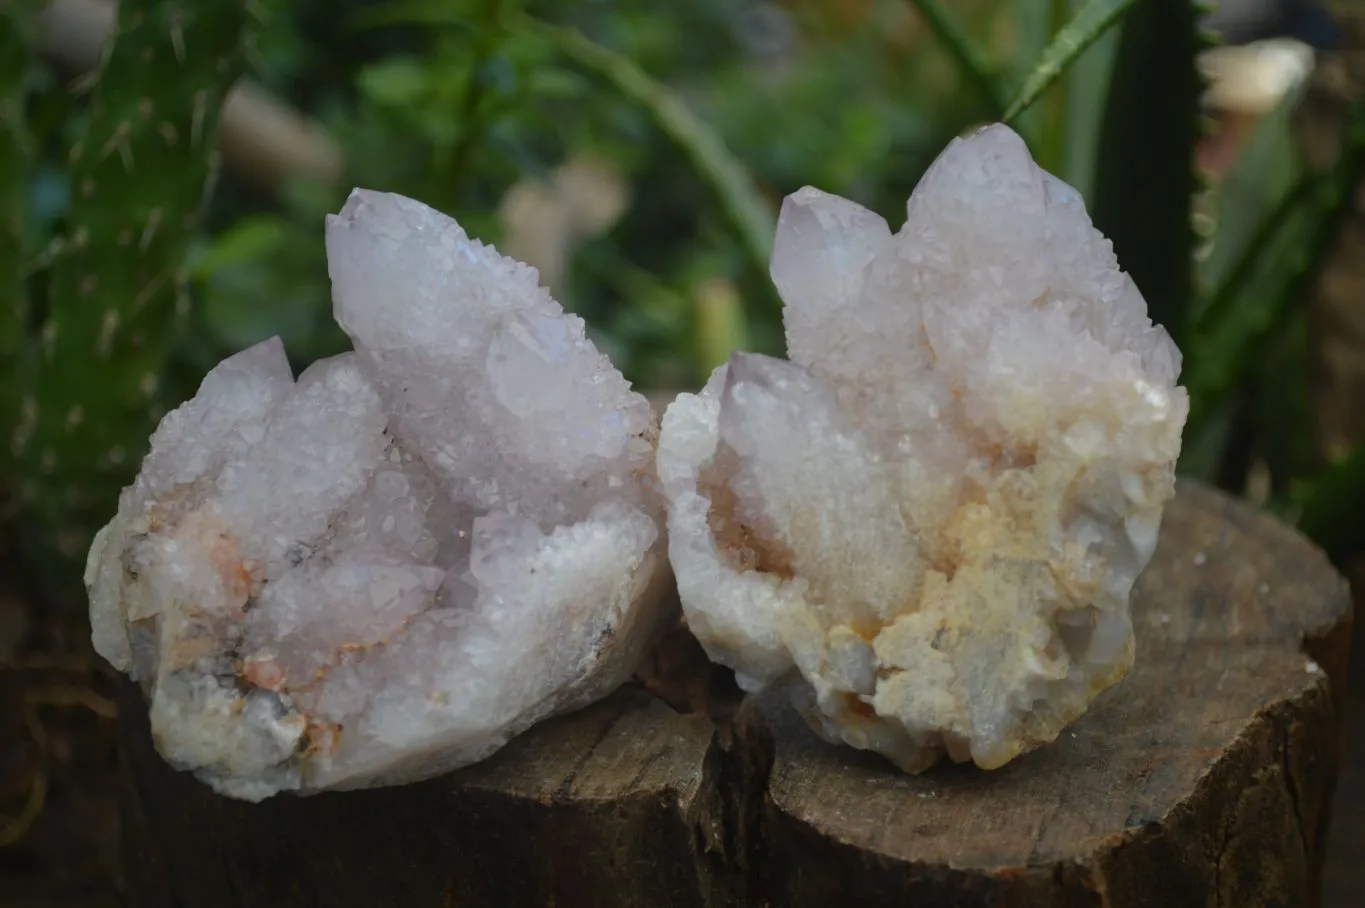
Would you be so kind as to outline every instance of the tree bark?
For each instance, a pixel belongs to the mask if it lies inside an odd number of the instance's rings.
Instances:
[[[532,730],[480,765],[419,785],[250,803],[227,800],[163,763],[154,752],[137,689],[125,686],[125,842],[130,904],[139,908],[535,906],[1098,906],[1140,908],[1312,906],[1317,901],[1329,801],[1336,775],[1351,612],[1345,584],[1320,553],[1294,531],[1207,488],[1184,484],[1166,514],[1159,549],[1133,597],[1139,650],[1135,669],[1054,743],[989,774],[968,766],[942,766],[908,777],[873,755],[822,744],[783,703],[750,698],[732,716],[723,708],[683,715],[638,687]]]

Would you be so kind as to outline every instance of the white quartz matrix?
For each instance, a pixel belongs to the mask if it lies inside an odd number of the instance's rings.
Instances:
[[[117,516],[94,542],[87,569],[95,647],[107,660],[139,681],[149,696],[152,733],[161,755],[231,796],[255,801],[283,790],[311,791],[412,781],[483,759],[534,722],[604,696],[628,678],[666,613],[662,504],[653,488],[656,423],[650,407],[585,337],[582,319],[567,314],[539,285],[536,272],[469,238],[455,221],[407,198],[358,190],[325,227],[336,318],[354,342],[354,351],[313,364],[295,381],[280,341],[270,340],[227,359],[207,376],[196,396],[162,420],[136,482],[124,491]]]
[[[919,772],[943,756],[992,769],[1053,738],[1130,669],[1135,654],[1129,593],[1153,551],[1189,404],[1177,381],[1180,354],[1165,331],[1149,322],[1144,299],[1091,223],[1078,192],[1037,168],[1018,135],[998,124],[948,146],[908,202],[908,220],[894,236],[882,218],[844,199],[806,188],[787,198],[780,215],[771,272],[783,300],[790,361],[737,353],[697,395],[681,395],[664,417],[657,464],[669,501],[670,553],[688,623],[713,658],[734,668],[746,690],[785,687],[814,730],[827,740],[881,753],[906,771]]]

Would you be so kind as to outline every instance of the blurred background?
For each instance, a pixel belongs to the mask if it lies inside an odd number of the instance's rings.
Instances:
[[[0,665],[0,905],[119,905],[113,702],[87,642],[81,572],[86,549],[135,471],[152,427],[219,359],[270,335],[282,335],[297,370],[346,346],[332,320],[321,222],[355,185],[407,194],[456,216],[470,233],[531,264],[637,387],[662,393],[695,387],[736,348],[782,354],[780,307],[767,277],[767,256],[780,199],[807,183],[857,200],[900,226],[907,195],[949,139],[984,122],[1009,119],[1045,167],[1074,185],[1184,355],[1193,405],[1180,472],[1217,485],[1297,525],[1365,586],[1365,43],[1365,4],[1320,0],[798,0],[214,0],[0,0]],[[1327,896],[1357,905],[1365,856],[1365,790],[1356,756],[1344,781]]]

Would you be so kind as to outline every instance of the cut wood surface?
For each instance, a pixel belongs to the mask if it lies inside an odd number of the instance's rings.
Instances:
[[[992,773],[948,764],[912,778],[872,755],[822,744],[782,703],[762,700],[683,715],[636,686],[580,713],[538,726],[483,764],[415,786],[246,803],[224,799],[156,757],[136,687],[124,687],[126,873],[131,905],[139,908],[465,906],[1031,906],[1292,908],[1315,905],[1338,753],[1350,630],[1347,588],[1322,555],[1289,528],[1203,487],[1183,484],[1164,521],[1160,547],[1136,591],[1137,666],[1055,742]],[[719,692],[725,686],[709,682],[671,688]]]

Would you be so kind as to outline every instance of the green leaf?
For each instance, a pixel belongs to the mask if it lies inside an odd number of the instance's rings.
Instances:
[[[518,27],[538,33],[579,65],[604,77],[624,95],[641,106],[656,124],[688,157],[698,172],[711,186],[736,230],[753,265],[761,273],[767,273],[776,221],[773,207],[760,191],[743,163],[730,152],[718,134],[687,107],[678,95],[652,78],[627,57],[592,41],[573,29],[522,18]]]
[[[1020,112],[1011,125],[1027,140],[1035,161],[1048,172],[1060,175],[1064,164],[1067,118],[1071,80],[1063,78],[1063,83],[1038,103]],[[1034,61],[1040,57],[1054,35],[1069,21],[1073,0],[1021,0],[1016,9],[1020,42],[1014,55],[1016,62],[1001,78],[1004,85],[1020,84],[1028,75]]]
[[[1214,252],[1201,268],[1202,276],[1220,281],[1208,298],[1199,302],[1193,314],[1196,334],[1213,332],[1232,315],[1234,309],[1245,308],[1245,295],[1251,290],[1263,295],[1264,285],[1255,286],[1257,275],[1269,272],[1270,279],[1283,270],[1274,268],[1271,251],[1281,239],[1287,225],[1320,184],[1313,174],[1304,174],[1281,194],[1278,203],[1257,221],[1250,211],[1237,212],[1247,216],[1247,221],[1223,220],[1228,215],[1220,215],[1219,222],[1226,225],[1226,233],[1221,232],[1215,239]],[[1233,201],[1227,206],[1231,212],[1243,208],[1243,204]],[[1231,254],[1240,243],[1241,248],[1234,261]],[[1256,231],[1246,236],[1247,227]]]
[[[1272,334],[1267,337],[1255,367],[1251,417],[1257,437],[1258,459],[1268,467],[1272,499],[1282,499],[1293,478],[1307,475],[1322,465],[1315,444],[1314,408],[1310,377],[1307,313],[1302,306],[1290,306],[1288,315]]]
[[[1032,104],[1099,38],[1120,21],[1137,0],[1089,0],[1056,35],[1045,50],[1013,100],[1005,108],[1002,119],[1007,122],[1011,121]]]
[[[1365,101],[1357,101],[1349,113],[1340,155],[1331,169],[1310,178],[1306,187],[1288,197],[1295,203],[1266,222],[1269,236],[1244,281],[1246,292],[1229,303],[1210,306],[1190,342],[1190,368],[1185,379],[1193,399],[1189,424],[1197,427],[1218,404],[1265,355],[1268,346],[1293,315],[1318,270],[1351,206],[1355,188],[1365,174]]]
[[[1130,274],[1148,303],[1150,316],[1182,342],[1193,286],[1194,229],[1192,223],[1192,199],[1197,185],[1193,152],[1199,132],[1199,108],[1203,87],[1194,61],[1205,42],[1197,26],[1199,14],[1192,0],[1145,0],[1133,7],[1124,20],[1101,130],[1092,214],[1096,227],[1111,239],[1120,265]]]
[[[242,219],[218,235],[204,248],[192,256],[189,266],[189,277],[200,280],[210,278],[216,273],[226,268],[243,265],[262,258],[279,249],[288,235],[289,224],[284,219],[276,216],[255,216]]]
[[[319,358],[344,351],[349,345],[333,318],[328,282],[322,278],[327,272],[326,252],[315,227],[321,216],[309,216],[315,209],[314,205],[295,211],[290,218],[278,215],[249,215],[221,233],[194,255],[190,268],[198,301],[189,342],[182,345],[203,369],[211,368],[222,358],[275,335],[282,339],[293,363],[301,370]],[[336,201],[328,199],[321,211],[332,209]]]
[[[1088,206],[1094,206],[1094,180],[1100,133],[1121,27],[1109,28],[1071,62],[1057,83],[1015,117],[1012,125],[1027,138],[1036,161],[1044,168],[1080,191]],[[1033,62],[1041,59],[1053,36],[1063,31],[1087,0],[1026,0],[1014,12],[1019,19],[1023,39],[1017,55],[1024,64],[1011,72],[1011,83],[1021,84],[1029,77]]]
[[[1095,198],[1095,182],[1100,135],[1122,28],[1107,29],[1069,68],[1066,75],[1065,137],[1062,150],[1063,158],[1061,177],[1081,192],[1089,206],[1093,206]],[[1079,0],[1071,0],[1074,7]]]
[[[967,76],[976,86],[982,97],[990,107],[993,118],[1000,119],[1005,109],[1005,98],[999,88],[993,68],[975,42],[962,26],[953,13],[939,0],[910,0],[924,18],[944,46],[956,60]]]
[[[696,342],[698,363],[706,374],[727,361],[734,351],[749,349],[748,326],[744,317],[743,304],[737,288],[729,281],[721,277],[702,282],[694,291],[696,306]]]
[[[1303,178],[1303,164],[1292,131],[1292,118],[1302,96],[1302,90],[1288,93],[1278,106],[1259,123],[1231,169],[1220,181],[1214,195],[1214,236],[1207,255],[1199,261],[1197,271],[1200,299],[1192,316],[1206,319],[1209,306],[1225,306],[1237,295],[1249,270],[1263,258],[1265,244],[1276,223],[1296,204],[1308,187]]]
[[[528,90],[535,97],[562,100],[582,98],[587,92],[588,87],[585,79],[577,73],[552,66],[538,66],[531,71],[528,80]]]
[[[426,95],[430,86],[427,66],[420,60],[399,57],[378,62],[363,68],[357,77],[357,86],[364,96],[377,103],[392,107],[400,107],[413,104]]]
[[[1365,443],[1357,445],[1349,454],[1302,487],[1299,492],[1300,508],[1298,527],[1333,557],[1365,548],[1365,522],[1360,519],[1365,510]]]
[[[1236,392],[1252,376],[1265,342],[1285,323],[1297,301],[1293,288],[1298,282],[1297,276],[1306,266],[1306,257],[1316,231],[1313,222],[1316,206],[1310,199],[1266,225],[1268,229],[1255,243],[1263,258],[1251,261],[1255,268],[1247,272],[1245,293],[1232,297],[1232,303],[1209,309],[1220,317],[1207,319],[1185,341],[1187,367],[1183,379],[1191,394],[1191,409],[1187,425],[1194,431],[1203,425],[1223,400]],[[1309,183],[1316,193],[1322,191],[1319,186]]]

